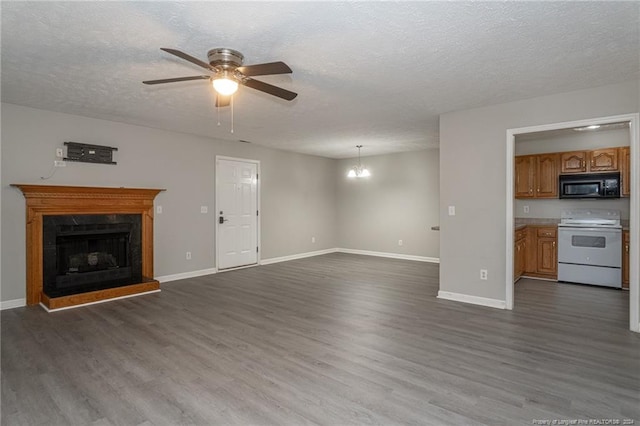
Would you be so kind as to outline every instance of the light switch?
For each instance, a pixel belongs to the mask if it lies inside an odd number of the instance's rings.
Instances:
[[[455,216],[456,212],[455,214],[455,206],[448,206],[448,215],[451,216]]]
[[[201,213],[205,214],[208,213],[208,207],[206,206],[201,206]]]

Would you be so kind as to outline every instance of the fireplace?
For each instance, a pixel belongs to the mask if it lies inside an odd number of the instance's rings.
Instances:
[[[141,245],[141,215],[114,214],[116,215],[51,215],[43,217],[43,292],[49,297],[57,297],[117,287],[142,282]]]
[[[26,200],[26,295],[27,305],[39,304],[50,310],[150,292],[159,291],[159,282],[153,278],[153,202],[160,189],[114,188],[12,184],[23,192]]]

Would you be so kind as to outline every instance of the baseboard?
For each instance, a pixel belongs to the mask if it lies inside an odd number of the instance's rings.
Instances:
[[[11,309],[19,307],[23,307],[26,306],[26,298],[20,298],[22,299],[17,299],[5,301],[0,302],[0,310]]]
[[[443,291],[439,291],[437,298],[460,302],[484,306],[500,309],[505,309],[506,305],[505,301],[501,300],[481,297]]]
[[[369,251],[338,248],[332,248],[310,252],[300,253],[292,255],[266,259],[262,259],[258,265],[266,265],[300,259],[338,252],[391,258],[426,262],[439,263],[439,259],[419,256]],[[218,271],[216,267],[202,270],[188,272],[170,275],[154,277],[161,283],[190,278],[213,274],[224,271]]]
[[[154,278],[161,283],[191,278],[209,275],[217,273],[217,268],[211,268],[175,274],[156,277]]]
[[[301,253],[293,255],[279,257],[266,259],[262,259],[260,262],[260,265],[266,265],[299,259],[321,255],[333,253],[340,249],[332,248],[330,249],[320,250],[311,252]]]
[[[428,257],[413,255],[402,254],[362,250],[339,248],[335,250],[338,252],[352,254],[364,255],[381,257],[398,259],[416,261],[434,263],[441,263],[439,258]]]

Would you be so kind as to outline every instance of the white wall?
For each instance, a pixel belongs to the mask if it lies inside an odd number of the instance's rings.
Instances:
[[[440,274],[440,291],[505,301],[506,239],[505,229],[506,215],[506,129],[639,112],[639,81],[625,83],[536,98],[503,104],[443,114],[440,119],[440,215],[441,219]],[[479,269],[489,269],[488,280],[479,280]],[[456,216],[448,216],[446,208],[451,205],[456,205]]]
[[[524,139],[521,135],[516,136],[515,155],[521,155],[580,150],[590,150],[611,147],[628,146],[630,141],[629,127],[609,130],[576,132],[572,130],[567,134],[552,136],[542,135],[533,139],[529,134]],[[611,209],[620,210],[622,219],[629,220],[630,208],[629,198],[622,198],[618,199],[587,200],[555,199],[516,199],[514,205],[514,216],[520,218],[560,218],[563,210],[578,208]],[[529,206],[529,213],[524,212],[524,206]]]
[[[437,149],[377,156],[362,157],[362,164],[368,168],[373,175],[368,178],[346,178],[347,172],[357,162],[357,158],[340,160],[337,167],[338,179],[338,221],[339,231],[338,244],[343,248],[435,258],[439,258],[439,232],[430,229],[439,224],[439,154]],[[404,245],[398,246],[398,240],[402,240]]]
[[[524,138],[520,135],[516,135],[515,151],[515,155],[522,155],[580,150],[591,150],[609,147],[629,146],[630,138],[629,127],[608,130],[573,132],[568,134],[534,137],[531,134]]]
[[[156,205],[163,205],[163,213],[155,216],[155,239],[154,262],[156,276],[161,276],[215,268],[214,236],[215,224],[214,208],[215,156],[220,155],[261,160],[261,258],[265,259],[336,247],[336,160],[269,149],[255,145],[224,141],[6,104],[2,104],[1,233],[2,239],[0,301],[25,298],[25,201],[21,191],[8,185],[12,183],[94,186],[119,186],[167,189],[156,198]],[[63,147],[64,140],[117,147],[116,166],[68,162],[66,168],[60,168],[50,180],[40,180],[51,172],[56,148]],[[201,205],[209,206],[209,214],[200,214]],[[192,260],[185,260],[185,251],[192,251]],[[311,235],[316,236],[316,244],[311,243]]]

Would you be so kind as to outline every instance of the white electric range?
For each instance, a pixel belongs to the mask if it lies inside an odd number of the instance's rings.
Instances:
[[[621,288],[622,242],[622,228],[620,222],[620,210],[583,209],[564,210],[558,228],[558,281],[605,286],[610,287]]]

